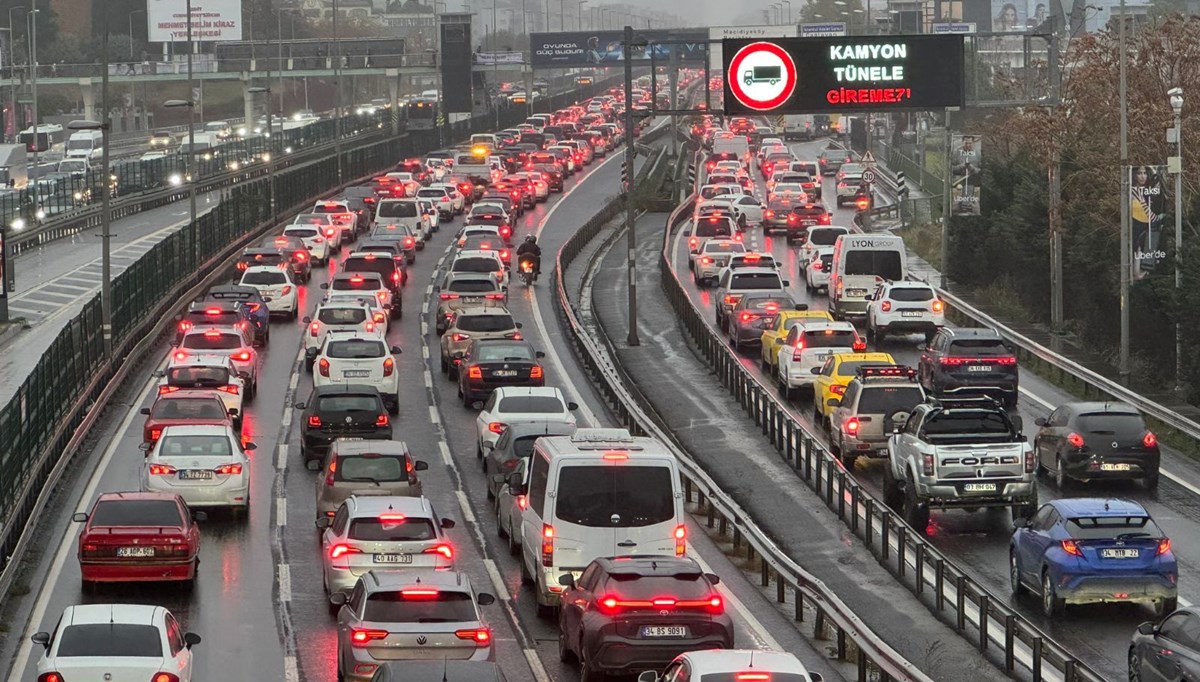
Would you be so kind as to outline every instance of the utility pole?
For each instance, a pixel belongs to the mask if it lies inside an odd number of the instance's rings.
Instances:
[[[37,16],[39,11],[36,7],[36,0],[32,0],[31,9],[27,14],[30,26],[29,35],[31,81],[32,97],[32,126],[34,142],[33,157],[33,166],[35,170],[39,165],[39,149],[40,145],[37,76]],[[40,208],[36,182],[28,183],[35,212],[35,219],[40,220],[41,209]]]
[[[1175,174],[1174,195],[1175,229],[1175,287],[1177,300],[1182,296],[1183,242],[1182,217],[1183,210],[1182,197],[1183,188],[1182,181],[1182,153],[1184,148],[1182,142],[1182,124],[1183,90],[1179,86],[1168,90],[1169,101],[1174,115],[1174,128],[1173,135],[1176,148],[1176,156],[1168,160],[1168,170]],[[1183,347],[1182,328],[1177,317],[1175,321],[1176,391],[1183,391]]]
[[[1120,0],[1119,47],[1120,152],[1120,213],[1121,223],[1120,246],[1120,293],[1119,297],[1120,323],[1119,376],[1122,383],[1128,383],[1130,372],[1129,360],[1130,350],[1130,317],[1129,306],[1131,279],[1131,229],[1128,142],[1128,109],[1127,86],[1126,1]]]
[[[1048,172],[1049,196],[1049,218],[1051,265],[1051,333],[1056,336],[1063,333],[1064,316],[1063,281],[1063,249],[1061,199],[1061,150],[1057,141],[1053,141]]]
[[[109,99],[109,59],[108,55],[109,35],[109,26],[106,13],[102,37],[102,76],[101,99],[102,169],[102,237],[102,328],[103,346],[106,358],[111,361],[113,357],[111,250],[111,222],[110,199],[111,195],[110,164],[111,122]]]
[[[947,107],[945,113],[943,190],[942,205],[943,211],[941,229],[940,258],[940,285],[944,290],[948,285],[948,277],[947,273],[949,254],[949,223],[951,211],[951,191],[952,187],[951,172],[952,135],[950,125],[950,114],[953,108]]]
[[[342,134],[343,102],[343,92],[341,74],[341,51],[338,33],[338,0],[332,0],[333,12],[332,27],[334,47],[334,70],[336,103],[335,116],[335,152],[337,159],[337,175],[339,186],[343,181]]]
[[[624,31],[623,55],[624,59],[624,87],[625,109],[624,117],[625,131],[625,159],[627,180],[624,188],[626,200],[627,255],[628,275],[628,304],[629,326],[627,341],[628,347],[635,347],[640,345],[637,322],[635,209],[631,194],[635,163],[634,123],[632,93],[632,61],[630,55],[633,45],[634,35],[632,26],[626,24]]]
[[[679,109],[678,96],[678,73],[679,69],[678,58],[678,44],[670,44],[668,79],[669,83],[670,109]],[[666,147],[668,156],[674,159],[677,148],[678,139],[678,121],[676,113],[671,113],[670,118],[670,126],[671,130],[670,141]],[[657,100],[657,90],[652,95]]]

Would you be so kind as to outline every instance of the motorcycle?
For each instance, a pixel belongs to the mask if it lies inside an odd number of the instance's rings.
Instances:
[[[520,258],[518,267],[520,276],[526,287],[531,286],[536,278],[536,272],[535,259],[531,257]]]

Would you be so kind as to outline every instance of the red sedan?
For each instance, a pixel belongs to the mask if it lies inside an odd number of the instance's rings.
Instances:
[[[161,394],[151,408],[142,408],[141,413],[147,417],[143,427],[143,442],[155,443],[165,427],[176,425],[228,425],[237,432],[239,428],[234,428],[234,421],[218,394],[208,390],[185,390],[180,392]]]
[[[99,582],[138,582],[163,581],[182,582],[188,589],[194,584],[200,545],[200,532],[194,520],[205,520],[204,512],[191,512],[178,495],[151,492],[102,493],[89,513],[76,513],[72,520],[86,524],[79,538],[78,548],[82,585],[86,592]]]

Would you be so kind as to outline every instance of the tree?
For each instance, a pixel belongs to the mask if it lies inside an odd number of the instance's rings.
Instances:
[[[804,22],[835,21],[843,21],[849,24],[859,19],[855,16],[856,12],[864,9],[860,0],[813,0],[800,9],[800,19]],[[845,17],[841,14],[845,12]]]

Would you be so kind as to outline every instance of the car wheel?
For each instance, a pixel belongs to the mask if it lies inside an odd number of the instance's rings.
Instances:
[[[1143,479],[1143,484],[1146,490],[1151,491],[1155,491],[1158,486],[1160,474],[1160,470],[1158,466],[1154,466],[1146,472],[1146,475]]]
[[[394,416],[399,414],[399,392],[391,396],[391,400],[389,401],[388,410],[389,414]]]
[[[1071,479],[1067,474],[1061,457],[1056,457],[1056,469],[1054,473],[1055,484],[1058,490],[1064,491],[1071,487]]]
[[[1128,655],[1128,674],[1129,682],[1141,682],[1140,670],[1141,660],[1136,648],[1130,647]]]
[[[1019,568],[1015,550],[1011,550],[1009,559],[1010,569],[1010,588],[1014,597],[1018,598],[1024,594],[1027,590],[1021,582],[1019,575]]]
[[[569,647],[565,633],[560,627],[558,638],[558,655],[561,662],[566,663],[570,663],[574,662],[574,656]]]
[[[928,526],[930,514],[929,506],[921,502],[917,497],[915,484],[910,477],[906,482],[904,492],[904,513],[905,521],[917,532],[924,535]]]
[[[449,363],[447,375],[450,380],[457,380],[459,374],[457,365],[453,363]]]
[[[1171,597],[1158,600],[1155,602],[1156,615],[1161,618],[1175,611],[1178,606],[1178,597]]]
[[[86,594],[94,594],[97,589],[97,584],[95,581],[85,580],[81,580],[81,591]]]
[[[892,465],[890,461],[885,465],[884,472],[883,493],[885,505],[894,510],[899,510],[903,503],[904,493],[894,475],[892,469]]]
[[[1065,599],[1058,598],[1055,592],[1049,571],[1043,569],[1042,578],[1042,610],[1045,617],[1050,618],[1058,616],[1063,612],[1065,605]]]
[[[589,661],[587,661],[581,645],[581,651],[579,652],[580,670],[580,682],[606,682],[607,676],[605,673],[592,669]]]

